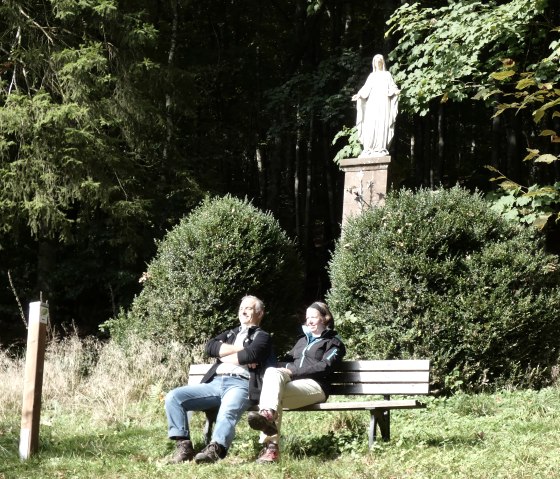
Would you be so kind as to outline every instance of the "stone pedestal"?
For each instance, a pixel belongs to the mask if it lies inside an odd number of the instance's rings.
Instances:
[[[347,218],[353,215],[360,214],[363,210],[383,204],[385,199],[387,189],[388,167],[391,160],[391,156],[382,156],[380,157],[369,157],[344,159],[340,163],[340,168],[345,172],[344,189],[342,226],[344,226]]]

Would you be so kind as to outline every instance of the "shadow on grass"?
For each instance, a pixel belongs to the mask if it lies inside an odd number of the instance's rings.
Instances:
[[[23,478],[34,479],[49,477],[99,477],[111,470],[118,474],[137,468],[144,469],[147,464],[153,463],[166,454],[166,446],[160,434],[156,434],[152,428],[139,427],[115,428],[102,432],[92,430],[89,434],[83,431],[78,433],[59,436],[49,427],[41,428],[38,452],[25,461],[19,459],[19,432],[0,436],[0,479],[19,479]],[[135,477],[132,471],[130,477]]]
[[[283,445],[284,451],[288,453],[292,458],[296,459],[312,457],[325,461],[337,459],[342,453],[350,450],[355,451],[367,451],[367,439],[349,432],[345,434],[338,433],[318,436],[294,437],[289,437],[284,440]]]
[[[484,442],[484,433],[477,433],[469,436],[459,435],[432,436],[422,441],[422,443],[430,447],[438,448],[447,447],[465,447],[463,446],[472,447],[482,446]]]
[[[302,438],[292,438],[284,442],[284,449],[295,459],[313,457],[326,461],[335,459],[348,452],[367,453],[369,449],[366,437],[357,437],[353,435],[325,435]],[[420,444],[433,448],[466,447],[478,447],[484,445],[484,433],[469,436],[459,435],[438,435],[413,441],[409,440],[399,441],[394,439],[388,442],[378,442],[373,447],[376,451],[401,447],[416,447]]]
[[[102,432],[83,433],[72,435],[56,436],[50,428],[41,427],[39,442],[39,447],[37,453],[33,458],[42,459],[53,457],[68,457],[88,459],[109,455],[111,457],[135,457],[143,451],[152,448],[155,438],[164,445],[160,449],[165,453],[165,446],[164,437],[159,441],[161,434],[157,433],[150,429],[139,427],[115,428]],[[0,431],[0,458],[19,460],[19,431],[12,430],[6,431]]]
[[[45,455],[58,457],[70,455],[79,456],[85,459],[107,456],[112,457],[133,457],[141,454],[148,444],[154,443],[154,436],[161,436],[150,429],[138,426],[131,427],[119,427],[100,432],[83,433],[60,438],[53,435],[43,437],[39,451],[41,456]]]

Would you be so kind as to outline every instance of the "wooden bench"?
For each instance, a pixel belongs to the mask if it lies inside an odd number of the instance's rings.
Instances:
[[[315,404],[297,409],[284,409],[284,411],[340,411],[365,410],[370,412],[369,441],[370,449],[376,439],[376,433],[378,428],[384,442],[390,440],[390,410],[395,409],[410,409],[425,408],[424,404],[415,399],[391,399],[391,396],[429,395],[429,372],[430,364],[429,360],[363,360],[361,361],[343,361],[333,374],[332,388],[327,402]],[[188,384],[198,384],[211,364],[194,364],[190,366]],[[206,442],[210,441],[212,428],[215,421],[216,411],[206,411],[207,419],[204,431]],[[368,398],[362,401],[356,401],[354,396],[382,396],[384,399],[374,399]],[[346,401],[336,401],[339,396],[346,396]],[[253,406],[248,410],[258,410],[257,406]]]

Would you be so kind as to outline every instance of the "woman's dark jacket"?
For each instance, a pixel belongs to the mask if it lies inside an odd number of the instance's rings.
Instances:
[[[237,353],[238,361],[240,365],[257,364],[257,368],[249,368],[250,377],[249,382],[249,399],[253,401],[259,401],[260,393],[262,386],[262,377],[266,368],[271,365],[270,363],[272,355],[272,340],[270,334],[256,326],[251,326],[248,331],[247,337],[244,341],[244,349]],[[222,343],[233,344],[238,334],[241,330],[241,326],[230,330],[222,333],[210,340],[206,343],[205,351],[208,356],[218,358],[202,379],[201,383],[207,383],[211,381],[220,362],[219,357],[219,351]]]
[[[346,349],[340,337],[338,336],[336,331],[327,329],[322,333],[320,337],[313,337],[310,333],[306,332],[298,337],[295,345],[287,355],[278,361],[278,367],[287,367],[292,373],[292,380],[308,378],[313,379],[318,382],[327,396],[330,390],[330,375],[336,365],[342,360],[346,353]]]

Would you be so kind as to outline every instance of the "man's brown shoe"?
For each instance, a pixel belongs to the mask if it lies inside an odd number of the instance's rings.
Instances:
[[[194,458],[195,454],[191,440],[186,439],[181,440],[176,440],[176,449],[173,455],[168,462],[171,464],[176,464],[187,461],[190,461]]]
[[[210,442],[200,453],[196,454],[194,459],[196,463],[213,463],[225,457],[226,451],[225,447],[215,442]]]

